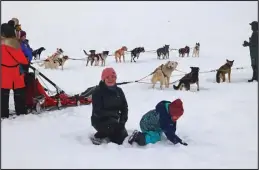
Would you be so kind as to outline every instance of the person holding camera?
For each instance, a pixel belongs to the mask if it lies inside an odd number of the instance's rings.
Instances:
[[[244,40],[243,46],[245,47],[249,46],[250,52],[251,61],[251,65],[253,70],[253,74],[252,79],[248,80],[248,82],[253,82],[254,80],[258,81],[258,22],[256,21],[252,21],[254,22],[250,23],[252,31],[252,35],[249,39],[249,42],[245,41]]]

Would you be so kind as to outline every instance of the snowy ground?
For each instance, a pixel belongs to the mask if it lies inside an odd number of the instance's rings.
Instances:
[[[55,35],[56,31],[52,31],[47,26],[57,27],[55,17],[41,24],[38,33],[34,31],[38,25],[28,24],[34,22],[32,18],[43,17],[46,13],[29,15],[20,10],[14,15],[7,11],[11,6],[12,2],[4,2],[3,13],[5,21],[14,16],[21,16],[22,27],[27,31],[32,46],[41,46],[41,41],[48,49],[43,56],[53,52],[57,46],[63,48],[67,54],[74,58],[85,57],[80,50],[94,48],[102,51],[102,47],[112,51],[121,46],[129,44],[130,49],[141,44],[148,50],[156,49],[166,43],[171,45],[171,48],[178,48],[187,45],[193,46],[197,39],[201,42],[201,58],[178,58],[176,52],[170,53],[170,60],[179,61],[178,70],[189,72],[191,66],[199,66],[201,71],[207,71],[215,69],[224,64],[226,59],[235,60],[233,67],[245,67],[245,69],[232,71],[232,83],[215,84],[215,72],[200,74],[200,91],[196,92],[196,85],[193,85],[190,92],[172,90],[172,86],[168,89],[160,90],[158,84],[156,89],[150,89],[151,84],[137,83],[122,86],[127,98],[129,107],[129,117],[126,127],[130,133],[135,129],[139,129],[139,121],[144,113],[154,108],[155,104],[162,100],[172,100],[178,98],[183,99],[185,111],[178,123],[177,134],[190,145],[186,147],[181,145],[174,145],[165,140],[153,145],[149,145],[145,147],[131,146],[126,142],[121,146],[111,144],[100,146],[93,146],[87,137],[95,132],[90,123],[91,110],[92,106],[83,106],[45,113],[40,115],[32,115],[22,116],[13,120],[5,120],[1,122],[2,138],[2,168],[257,168],[258,121],[257,110],[257,83],[247,83],[247,79],[251,78],[252,72],[250,66],[249,51],[241,46],[243,41],[250,35],[248,23],[257,18],[256,2],[234,2],[224,3],[218,2],[215,6],[202,3],[189,3],[186,9],[201,8],[198,13],[186,12],[183,17],[187,17],[186,26],[180,29],[178,24],[183,18],[176,19],[177,14],[177,8],[182,4],[178,2],[170,2],[173,4],[160,3],[166,8],[171,5],[172,10],[167,13],[162,11],[157,21],[166,22],[171,19],[174,24],[165,28],[149,28],[155,32],[163,31],[162,38],[156,37],[150,32],[142,32],[145,26],[140,25],[141,37],[139,31],[135,37],[130,37],[136,28],[129,29],[131,21],[126,17],[133,18],[124,7],[125,13],[120,16],[126,18],[121,25],[113,25],[113,20],[107,21],[109,17],[117,16],[116,12],[112,12],[112,5],[107,5],[110,13],[105,13],[106,19],[101,21],[103,14],[96,15],[96,31],[93,25],[86,25],[85,24],[83,33],[80,21],[79,13],[85,14],[82,6],[69,18],[78,17],[70,29],[64,26],[56,29],[63,31],[62,36]],[[99,82],[103,67],[85,67],[85,61],[75,61],[69,60],[65,65],[65,70],[45,70],[34,64],[42,73],[46,75],[68,93],[72,94],[81,92]],[[113,57],[109,57],[107,65],[114,67],[118,75],[118,82],[136,80],[146,76],[159,65],[167,61],[157,61],[155,53],[143,53],[137,63],[129,63],[130,55],[126,56],[128,62],[116,64]],[[39,12],[46,10],[47,4],[52,4],[49,10],[50,14],[58,3],[54,2],[41,3],[42,7],[31,1],[31,5],[16,4],[17,8],[23,6]],[[90,41],[89,34],[96,34],[110,36],[109,43],[98,38],[99,44],[96,40]],[[147,13],[140,16],[140,20],[136,19],[135,21],[141,23],[141,19],[149,16],[151,11],[155,9],[156,3],[150,3],[146,8]],[[88,11],[88,20],[96,14],[97,6],[104,2],[98,2],[95,6],[92,2],[92,11]],[[195,14],[202,18],[203,22],[199,20],[199,29],[188,24],[190,22],[194,23]],[[118,34],[123,35],[117,29],[123,32],[131,31],[129,35],[118,38],[120,40],[110,39]],[[178,79],[182,73],[173,72],[172,82]],[[210,21],[204,16],[209,10],[214,21]],[[46,39],[46,34],[57,37],[54,42]],[[99,29],[103,22],[110,23],[105,30]],[[62,8],[71,9],[71,2],[65,2]],[[126,5],[133,6],[135,2],[127,2]],[[241,9],[248,15],[239,14]],[[60,39],[63,35],[69,42]],[[146,27],[154,26],[154,23],[149,23]],[[138,2],[144,9],[144,2]],[[140,7],[137,7],[136,13],[140,13]],[[125,2],[115,2],[122,6]],[[181,32],[187,32],[188,36],[184,36]],[[146,78],[144,82],[150,82],[150,78]],[[76,28],[81,31],[70,32]],[[143,22],[149,21],[153,19],[147,18]],[[142,39],[146,36],[154,39]],[[87,24],[91,24],[91,21],[84,21]],[[87,35],[84,41],[84,31]],[[221,9],[222,16],[218,16]],[[165,38],[164,30],[168,34]],[[203,28],[205,23],[207,29]],[[222,24],[216,28],[212,27]]]

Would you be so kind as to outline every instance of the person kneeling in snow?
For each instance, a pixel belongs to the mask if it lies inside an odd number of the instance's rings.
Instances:
[[[128,118],[128,105],[123,90],[119,87],[116,86],[116,81],[117,77],[116,73],[113,68],[105,68],[102,73],[102,79],[99,84],[93,92],[92,97],[92,112],[91,121],[92,125],[97,131],[92,140],[94,144],[102,144],[103,139],[107,139],[114,143],[118,144],[122,144],[124,140],[128,135],[128,134],[125,128],[125,124]]]
[[[187,146],[187,143],[183,142],[175,133],[176,129],[176,125],[177,121],[184,111],[182,101],[178,99],[172,102],[168,101],[161,101],[157,104],[155,109],[148,112],[143,116],[140,122],[140,127],[142,132],[135,130],[131,136],[129,137],[128,141],[131,145],[134,142],[138,143],[141,146],[147,145],[147,144],[151,143],[153,144],[161,140],[162,131],[163,132],[164,132],[166,136],[171,142],[175,144],[179,143]]]

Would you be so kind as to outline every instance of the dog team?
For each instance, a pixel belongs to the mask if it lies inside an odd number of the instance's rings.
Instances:
[[[84,54],[88,57],[86,58],[87,62],[86,65],[87,67],[89,63],[89,61],[91,66],[100,66],[98,65],[105,66],[106,64],[106,60],[109,55],[109,51],[102,51],[102,53],[96,53],[96,50],[89,50],[89,54],[84,50],[83,49]],[[60,65],[62,68],[66,60],[67,62],[68,56],[59,57],[62,53],[63,55],[63,50],[61,49],[60,53],[57,48],[57,52],[52,55],[45,60],[43,62],[40,66],[45,66],[45,68],[57,69]],[[122,61],[125,62],[125,51],[126,53],[128,49],[126,46],[122,46],[121,48],[115,51],[113,55],[114,55],[116,63],[121,63]],[[166,45],[156,50],[157,55],[157,59],[161,59],[161,57],[164,59],[169,59],[169,54],[170,48],[169,50],[169,45]],[[145,48],[143,47],[137,47],[130,51],[131,55],[131,62],[136,62],[136,60],[134,60],[139,58],[140,54],[145,52]],[[32,54],[34,58],[34,60],[39,59],[42,52],[46,50],[44,47],[40,47],[40,48],[33,51]],[[190,49],[187,45],[185,48],[181,48],[178,50],[179,54],[179,57],[184,57],[186,53],[188,58],[189,56]],[[199,57],[200,45],[200,43],[196,43],[194,48],[193,51],[193,57]],[[55,56],[57,57],[52,57]]]
[[[158,81],[160,84],[160,89],[169,88],[170,83],[170,79],[173,71],[178,67],[178,62],[173,61],[169,61],[163,64],[156,68],[152,74],[151,82],[152,84],[153,89]],[[197,84],[197,91],[199,91],[199,67],[191,67],[191,72],[187,74],[179,80],[179,84],[177,86],[173,85],[174,90],[182,90],[184,87],[186,91],[190,90],[190,84]],[[65,55],[61,57],[64,51],[60,48],[57,48],[56,52],[45,60],[39,66],[43,66],[47,69],[56,69],[59,67],[63,69],[64,63],[70,58]],[[92,65],[99,66],[97,65],[105,66],[106,59],[109,55],[109,51],[104,51],[101,53],[96,53],[96,50],[89,50],[89,55],[84,49],[83,51],[87,57],[87,61],[86,66],[90,63],[92,67]],[[230,83],[231,72],[231,68],[235,60],[231,61],[227,59],[225,64],[218,69],[216,75],[216,82],[220,83],[221,79],[224,83],[226,79],[224,75],[228,74],[228,80]],[[125,62],[125,53],[127,50],[127,46],[122,46],[120,49],[116,50],[114,54],[116,62]],[[157,59],[161,59],[162,56],[164,60],[165,59],[169,59],[169,45],[166,45],[161,48],[157,49]],[[131,62],[136,62],[135,58],[139,59],[140,53],[145,52],[144,47],[137,47],[131,51]],[[179,57],[184,57],[186,53],[188,58],[190,49],[187,45],[186,47],[178,49]],[[193,50],[193,57],[199,57],[200,44],[197,42]],[[40,53],[46,48],[42,47],[34,51],[35,56],[40,56]]]
[[[122,47],[114,52],[114,55],[116,63],[121,63],[122,61],[125,62],[125,52],[130,52],[131,54],[131,62],[136,62],[135,58],[136,59],[138,59],[140,55],[140,54],[145,52],[145,48],[143,47],[137,47],[130,51],[126,51],[129,49],[125,46],[122,46]],[[87,62],[86,66],[88,66],[89,61],[90,62],[92,67],[93,63],[95,67],[96,66],[100,65],[99,63],[101,62],[101,66],[105,66],[105,63],[106,59],[109,55],[109,51],[104,51],[101,53],[96,53],[96,50],[89,50],[90,54],[89,54],[84,50],[83,50],[85,55],[87,56]],[[156,51],[157,55],[157,59],[161,59],[161,57],[164,59],[169,59],[169,50],[170,52],[169,46],[171,45],[166,45],[162,47],[157,49]],[[185,48],[181,48],[178,50],[179,56],[180,57],[184,57],[186,53],[188,58],[189,57],[190,47],[186,46]],[[200,45],[199,41],[198,43],[196,43],[194,48],[193,51],[192,57],[199,57]]]
[[[45,67],[45,69],[58,69],[58,67],[62,67],[61,68],[63,71],[63,67],[65,63],[69,58],[67,55],[63,55],[61,58],[61,54],[62,55],[64,51],[60,48],[57,48],[56,52],[52,55],[48,57],[46,58],[48,59],[43,60],[42,64],[39,64],[40,67]]]
[[[169,88],[170,83],[170,79],[172,76],[172,72],[176,70],[177,70],[178,62],[173,61],[169,61],[165,63],[167,64],[163,64],[156,68],[151,75],[152,75],[151,81],[153,89],[158,81],[160,84],[160,89],[163,89],[163,85],[165,88]],[[183,90],[183,88],[187,91],[191,90],[190,89],[190,85],[192,84],[196,84],[197,86],[197,91],[201,90],[200,89],[199,82],[199,67],[190,67],[191,71],[183,76],[179,81],[178,85],[173,85],[174,90]],[[234,61],[235,60],[230,60],[226,59],[226,63],[219,68],[216,73],[216,81],[217,83],[224,82],[226,81],[225,75],[228,74],[228,81],[230,84],[231,80],[231,69],[233,65]]]

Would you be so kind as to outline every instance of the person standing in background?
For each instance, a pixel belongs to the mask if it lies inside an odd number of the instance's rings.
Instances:
[[[256,21],[252,21],[254,22],[250,23],[252,31],[252,35],[249,39],[249,42],[245,41],[244,40],[243,46],[245,47],[249,46],[251,60],[251,64],[253,71],[252,79],[248,80],[248,82],[253,82],[254,80],[258,81],[258,22]]]
[[[32,50],[26,38],[26,32],[24,31],[22,31],[21,26],[19,23],[19,20],[16,18],[11,18],[13,19],[8,21],[8,25],[9,25],[13,28],[14,28],[15,35],[17,39],[19,39],[21,44],[22,50],[27,59],[28,59],[29,63],[31,62],[32,56]],[[27,65],[20,65],[20,71],[21,73],[28,72],[29,68],[29,64]]]
[[[20,37],[20,32],[22,29],[21,30],[21,25],[19,24],[19,20],[16,18],[12,18],[12,21],[14,21],[14,25],[16,37],[19,39]]]
[[[32,56],[32,50],[29,45],[27,41],[26,40],[26,32],[24,31],[20,31],[20,41],[22,50],[27,59],[28,59],[29,63],[28,65],[22,65],[23,72],[24,71],[28,73],[30,62],[31,64]]]
[[[1,118],[9,118],[9,102],[10,90],[14,90],[14,94],[15,110],[17,115],[27,114],[26,101],[24,74],[20,73],[20,64],[28,65],[28,61],[23,53],[19,42],[16,37],[13,27],[6,23],[1,25],[1,55],[2,53],[1,61],[2,59],[1,68]]]

